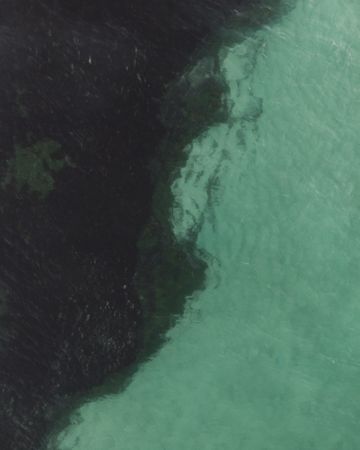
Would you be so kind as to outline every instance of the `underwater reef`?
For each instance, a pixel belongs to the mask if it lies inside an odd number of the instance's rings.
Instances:
[[[153,2],[102,0],[2,0],[0,7],[1,58],[0,89],[1,140],[0,160],[0,437],[2,450],[39,450],[44,444],[44,438],[55,418],[71,398],[101,383],[107,375],[121,371],[158,346],[174,315],[181,314],[185,297],[202,283],[206,266],[189,242],[182,245],[173,238],[167,214],[171,201],[169,186],[172,172],[186,158],[180,149],[198,132],[223,115],[221,76],[211,58],[206,70],[208,75],[193,85],[182,75],[205,40],[231,19],[252,26],[260,25],[271,16],[270,1],[208,0],[190,1],[158,0]]]

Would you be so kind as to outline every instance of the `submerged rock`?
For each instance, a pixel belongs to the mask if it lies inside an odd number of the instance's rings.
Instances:
[[[6,189],[9,184],[14,183],[16,190],[20,191],[23,189],[27,189],[33,193],[37,193],[41,197],[46,197],[54,188],[54,176],[67,165],[70,165],[69,160],[64,156],[58,155],[61,147],[58,143],[50,140],[38,141],[32,146],[28,148],[23,148],[15,146],[15,154],[13,158],[8,161],[8,170],[2,184],[3,189]]]

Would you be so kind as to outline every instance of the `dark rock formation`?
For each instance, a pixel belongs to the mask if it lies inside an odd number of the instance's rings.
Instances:
[[[155,184],[150,168],[166,130],[161,121],[160,104],[167,84],[183,70],[194,50],[211,31],[220,26],[234,9],[247,2],[239,0],[157,0],[146,2],[138,0],[3,0],[0,5],[0,137],[0,443],[1,450],[38,450],[54,415],[68,398],[101,382],[105,376],[134,362],[143,342],[145,293],[141,303],[134,286],[134,276],[138,261],[138,240],[149,220]],[[187,276],[195,272],[194,281],[201,279],[202,265],[192,261],[168,240],[164,243],[172,248],[167,257],[163,246],[156,259],[178,260]],[[145,241],[154,238],[159,249],[161,227],[151,222]],[[167,316],[173,307],[165,306]],[[164,271],[155,276],[164,278]]]

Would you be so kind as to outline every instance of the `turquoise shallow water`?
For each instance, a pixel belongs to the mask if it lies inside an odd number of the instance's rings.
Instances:
[[[124,392],[87,403],[73,415],[73,424],[58,437],[58,450],[346,450],[358,449],[360,410],[360,160],[360,5],[357,0],[298,0],[295,8],[279,22],[253,33],[242,43],[221,51],[222,65],[230,90],[228,99],[231,110],[230,122],[213,128],[190,145],[188,162],[173,186],[175,201],[173,211],[174,231],[180,241],[195,224],[202,223],[197,245],[208,254],[207,288],[188,299],[186,312],[169,334],[169,341],[152,360],[143,365]]]

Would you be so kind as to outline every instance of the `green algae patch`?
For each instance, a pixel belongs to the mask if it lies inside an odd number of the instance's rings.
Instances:
[[[66,166],[69,166],[70,164],[66,157],[60,157],[61,145],[57,142],[49,139],[39,141],[28,147],[15,146],[15,156],[8,162],[8,170],[2,184],[3,189],[12,183],[18,191],[27,190],[41,198],[45,198],[54,188],[55,182],[54,176]]]
[[[207,264],[193,242],[178,242],[171,232],[170,224],[160,224],[153,219],[145,230],[138,244],[141,256],[138,264],[137,281],[137,288],[143,309],[144,319],[144,346],[143,353],[145,357],[158,349],[166,339],[166,332],[175,325],[178,318],[183,314],[186,298],[195,291],[204,287]]]

